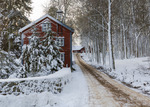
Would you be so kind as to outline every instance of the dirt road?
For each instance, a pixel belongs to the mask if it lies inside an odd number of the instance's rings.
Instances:
[[[79,65],[83,72],[88,84],[89,92],[89,107],[150,107],[150,98],[132,90],[129,88],[123,85],[108,77],[108,76],[101,72],[96,70],[96,69],[87,64],[82,60],[78,54],[75,56],[77,56],[76,63]]]

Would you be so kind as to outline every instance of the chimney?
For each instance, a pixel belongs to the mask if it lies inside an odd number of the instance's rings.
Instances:
[[[58,10],[57,13],[57,20],[58,20],[62,21],[63,17],[63,11],[62,10]]]

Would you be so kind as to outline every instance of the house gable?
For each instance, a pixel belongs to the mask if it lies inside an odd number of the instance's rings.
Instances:
[[[48,18],[52,21],[53,21],[58,24],[64,27],[69,30],[70,30],[73,34],[74,30],[68,26],[64,24],[58,20],[47,14],[42,17],[36,20],[31,23],[20,29],[19,28],[19,33],[24,32],[24,31],[29,29],[33,26],[42,21]]]

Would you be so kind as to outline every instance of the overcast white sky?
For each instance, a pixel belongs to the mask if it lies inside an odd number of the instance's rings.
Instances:
[[[29,18],[32,22],[33,21],[39,18],[44,15],[44,11],[43,13],[44,9],[42,5],[44,5],[48,3],[49,3],[50,0],[32,0],[33,4],[32,2],[32,9],[33,7],[32,13]]]

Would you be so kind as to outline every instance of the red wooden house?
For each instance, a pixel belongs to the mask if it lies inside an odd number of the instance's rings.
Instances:
[[[45,34],[47,30],[47,29],[52,28],[50,29],[54,32],[56,32],[56,37],[55,37],[58,44],[62,49],[61,51],[60,49],[61,54],[60,55],[61,60],[64,61],[64,66],[67,67],[71,67],[72,65],[72,35],[74,32],[74,30],[61,22],[58,20],[48,15],[44,15],[44,16],[29,24],[19,30],[19,32],[21,35],[21,40],[22,46],[25,44],[29,44],[30,40],[30,37],[33,33],[33,29],[37,28],[36,29],[36,33],[40,36],[38,37],[43,37]]]

